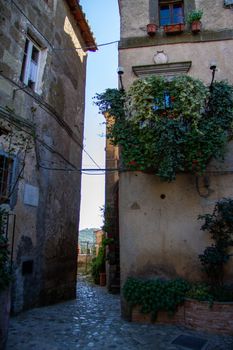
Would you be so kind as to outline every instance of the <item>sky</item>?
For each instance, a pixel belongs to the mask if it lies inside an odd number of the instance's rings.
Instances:
[[[96,93],[100,93],[109,88],[114,88],[118,86],[118,78],[117,74],[118,60],[118,46],[116,42],[115,44],[100,47],[97,52],[89,52],[88,55],[86,93],[85,122],[84,137],[84,148],[101,168],[105,168],[105,154],[104,150],[105,146],[105,128],[103,115],[99,114],[98,107],[93,104],[93,98]],[[119,40],[120,31],[119,26],[119,13],[117,0],[79,0],[84,12],[98,44],[108,43],[112,41]],[[95,176],[92,172],[92,175],[82,174],[81,202],[80,221],[79,229],[90,228],[100,228],[102,224],[102,217],[100,208],[104,206],[104,184],[105,178],[104,174]],[[83,156],[83,164],[82,168],[97,168],[84,151]]]

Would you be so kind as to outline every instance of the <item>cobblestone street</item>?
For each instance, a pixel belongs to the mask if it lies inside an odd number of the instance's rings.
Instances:
[[[23,313],[15,317],[11,318],[7,350],[46,350],[101,349],[133,349],[151,349],[160,350],[190,349],[192,348],[185,348],[171,343],[178,335],[190,335],[203,338],[208,341],[204,348],[200,347],[196,347],[191,349],[223,350],[233,350],[233,337],[223,336],[216,336],[188,330],[182,327],[171,326],[134,324],[125,321],[120,318],[120,300],[118,295],[112,295],[107,293],[105,288],[93,285],[89,283],[83,278],[79,276],[78,287],[77,300],[63,303],[52,306],[34,309]]]

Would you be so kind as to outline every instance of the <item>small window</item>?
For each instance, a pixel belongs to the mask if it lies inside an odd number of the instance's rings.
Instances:
[[[0,203],[9,203],[9,197],[12,185],[13,165],[13,159],[2,155],[0,155]]]
[[[171,1],[173,2],[167,2],[161,1],[160,4],[160,24],[161,26],[175,24],[179,24],[184,22],[183,6],[183,2],[177,2]]]
[[[26,85],[30,87],[33,91],[37,91],[38,86],[39,72],[40,56],[41,50],[38,45],[34,42],[28,37],[27,37],[25,45],[24,55],[22,69],[20,80]]]

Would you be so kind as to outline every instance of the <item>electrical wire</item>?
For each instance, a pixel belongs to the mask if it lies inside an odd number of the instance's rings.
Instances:
[[[51,43],[34,24],[24,12],[15,2],[14,0],[11,0],[11,2],[18,10],[29,22],[37,31],[49,45],[54,51],[68,51],[85,50],[92,49],[96,47],[98,48],[101,47],[111,45],[117,43],[119,43],[119,40],[116,40],[104,43],[98,44],[94,46],[87,46],[71,48],[55,48]]]
[[[53,46],[50,42],[41,32],[33,23],[24,12],[15,2],[14,0],[11,0],[11,2],[17,9],[29,22],[38,32],[46,41],[53,50]]]
[[[18,124],[11,119],[9,112],[5,111],[5,113],[4,114],[2,110],[0,114],[4,117],[3,118],[6,120],[17,128],[19,128],[19,129],[35,139],[37,141],[49,151],[54,154],[58,155],[61,159],[74,168],[76,168],[77,167],[68,160],[59,152],[50,146],[45,142],[42,140],[32,132],[29,131],[23,128]],[[3,107],[0,108],[3,109]]]
[[[34,94],[29,91],[24,89],[23,92],[27,94],[32,98],[38,103],[39,107],[52,116],[67,133],[72,139],[83,151],[94,164],[99,168],[101,167],[98,164],[93,158],[85,149],[81,143],[79,141],[77,137],[69,126],[63,119],[60,115],[58,115],[56,111],[54,111],[53,107],[48,104],[40,99],[40,98],[35,96]],[[20,87],[20,85],[10,78],[6,76],[1,72],[0,71],[0,76],[9,81],[14,85],[18,87]]]
[[[58,51],[73,51],[86,49],[89,50],[87,49],[91,49],[95,46],[86,46],[87,47],[82,47],[66,48],[57,48],[53,47],[53,50]],[[119,40],[115,40],[113,41],[100,44],[97,44],[96,47],[100,48],[99,47],[107,46],[117,43],[121,42]]]
[[[54,50],[54,48],[50,41],[44,36],[41,32],[34,24],[24,12],[15,2],[14,0],[11,0],[11,2],[17,9],[30,23],[46,41],[53,50]],[[57,111],[52,111],[49,109],[54,108],[46,103],[46,105],[41,102],[43,101],[38,101],[38,100],[35,96],[24,90],[26,93],[37,101],[42,109],[44,109],[41,105],[45,106],[47,112],[52,113],[52,116],[59,117],[56,112]],[[92,161],[98,168],[100,168],[99,166],[93,158],[84,148],[77,139],[72,136],[72,139],[82,148],[85,153]],[[58,118],[59,124],[61,124],[61,119],[64,127],[64,125],[67,127],[63,129],[65,129],[67,133],[68,131],[69,136],[73,135],[73,133],[71,129],[70,129],[68,125],[65,125],[66,124],[62,118]],[[119,41],[112,41],[112,42],[100,44],[99,46],[103,46],[110,45]],[[21,90],[21,87],[13,81],[11,82],[15,83]],[[74,50],[82,49],[83,48],[75,48]],[[59,58],[60,59],[60,55],[57,55]],[[84,47],[83,49],[84,49],[89,47]],[[6,78],[5,76],[1,74],[3,76]]]

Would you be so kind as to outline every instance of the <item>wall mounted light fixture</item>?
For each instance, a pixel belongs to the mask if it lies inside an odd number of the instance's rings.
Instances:
[[[124,88],[122,80],[122,76],[124,73],[124,68],[121,66],[119,66],[117,70],[117,73],[119,77],[120,85],[120,90],[124,91]]]

